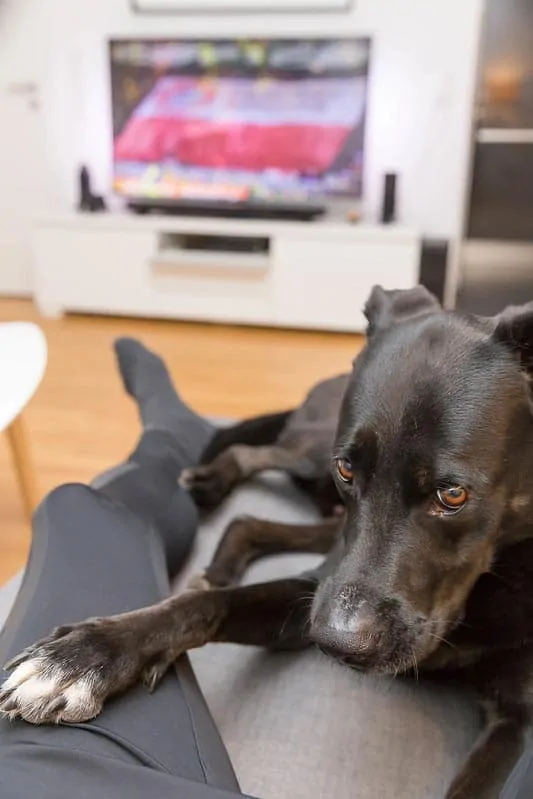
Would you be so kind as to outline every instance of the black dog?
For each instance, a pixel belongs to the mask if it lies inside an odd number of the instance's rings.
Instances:
[[[99,713],[105,700],[141,679],[153,688],[170,665],[183,651],[216,640],[268,646],[303,647],[313,642],[357,669],[394,674],[418,668],[442,672],[477,688],[487,713],[486,729],[448,793],[446,799],[495,799],[522,748],[531,720],[531,676],[533,660],[533,416],[530,377],[533,370],[533,305],[510,309],[492,320],[444,312],[423,289],[389,293],[376,289],[368,302],[369,343],[356,362],[342,405],[330,472],[346,508],[341,521],[319,524],[315,539],[306,527],[309,549],[330,550],[322,566],[313,574],[258,585],[187,592],[144,610],[66,627],[12,661],[13,671],[0,698],[2,710],[36,723],[61,720],[81,721]],[[288,548],[274,533],[269,551]],[[315,596],[311,610],[299,600],[311,591]],[[54,701],[69,690],[69,706]],[[258,549],[268,550],[264,535]]]

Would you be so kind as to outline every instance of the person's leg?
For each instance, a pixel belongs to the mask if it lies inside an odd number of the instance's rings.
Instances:
[[[139,444],[127,463],[96,479],[94,488],[74,485],[59,488],[44,501],[34,518],[32,550],[21,590],[0,640],[0,658],[3,663],[34,641],[49,633],[51,628],[93,616],[112,614],[157,602],[169,592],[168,571],[176,572],[190,548],[196,527],[196,512],[191,499],[176,485],[180,469],[197,460],[213,429],[188,409],[174,393],[162,362],[132,341],[118,343],[119,362],[127,387],[139,403],[145,429]],[[109,705],[92,723],[41,729],[19,722],[0,721],[0,772],[4,781],[9,773],[14,750],[22,744],[54,746],[137,764],[141,763],[164,773],[229,790],[239,789],[228,757],[185,658],[152,695],[140,686]]]
[[[125,463],[106,472],[93,480],[92,486],[110,498],[125,505],[135,514],[156,528],[163,540],[169,572],[171,576],[179,570],[194,538],[198,519],[197,510],[188,493],[178,489],[177,480],[183,468],[191,463],[197,463],[216,429],[208,421],[199,416],[186,405],[176,392],[163,361],[136,341],[129,339],[119,339],[115,346],[118,364],[125,388],[138,405],[143,430],[143,434],[136,448]],[[179,535],[176,529],[177,518],[180,525]]]

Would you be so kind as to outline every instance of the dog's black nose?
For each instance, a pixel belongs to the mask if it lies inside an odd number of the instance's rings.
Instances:
[[[314,620],[311,630],[311,637],[323,651],[339,659],[348,661],[354,665],[360,665],[362,669],[367,662],[371,661],[380,637],[378,631],[375,617],[370,611],[361,609],[359,611],[350,615],[332,612],[325,618],[318,617]]]

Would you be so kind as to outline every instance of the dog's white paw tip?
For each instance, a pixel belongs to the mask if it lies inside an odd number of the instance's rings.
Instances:
[[[187,589],[193,591],[207,591],[211,590],[213,586],[211,585],[204,572],[195,576],[191,579],[187,585]]]
[[[178,484],[181,488],[186,489],[190,487],[192,480],[192,469],[184,469],[181,473],[178,479]]]
[[[8,692],[25,682],[32,677],[39,671],[40,665],[40,661],[37,659],[28,659],[16,667],[4,683],[2,687],[2,693]]]
[[[101,703],[95,695],[93,680],[86,676],[73,680],[60,667],[47,665],[45,659],[34,659],[25,662],[16,668],[2,687],[0,695],[0,711],[11,718],[21,717],[34,724],[84,721],[97,716],[101,709]]]

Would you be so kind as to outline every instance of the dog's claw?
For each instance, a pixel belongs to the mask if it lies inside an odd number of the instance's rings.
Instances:
[[[17,710],[18,704],[13,698],[9,698],[5,701],[1,700],[0,710],[2,713],[9,714],[13,711]]]
[[[46,717],[50,718],[55,716],[56,724],[59,720],[59,714],[66,709],[67,705],[67,700],[62,696],[58,696],[51,700],[43,709],[43,713]]]
[[[30,658],[32,654],[36,647],[34,646],[30,646],[25,649],[20,653],[7,662],[2,668],[6,671],[10,671],[16,668],[29,658]]]
[[[157,663],[145,668],[141,676],[141,680],[150,693],[153,693],[167,672],[171,664],[162,662],[163,663]]]
[[[14,689],[8,689],[6,690],[2,688],[2,690],[0,690],[0,707],[4,704],[8,702],[13,693]]]

